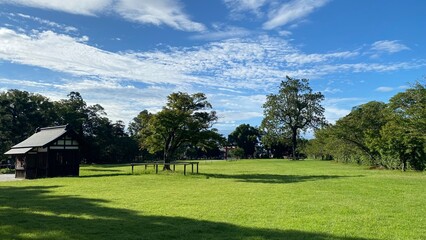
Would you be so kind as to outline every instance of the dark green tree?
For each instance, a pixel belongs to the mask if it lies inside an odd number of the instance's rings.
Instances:
[[[308,79],[294,79],[287,76],[286,81],[282,81],[280,87],[278,94],[271,94],[267,96],[267,101],[263,106],[265,115],[261,127],[265,134],[271,138],[286,136],[284,137],[290,137],[292,144],[292,157],[297,158],[297,140],[300,132],[305,131],[311,128],[316,128],[325,122],[324,113],[324,109],[321,104],[321,102],[325,97],[319,92],[314,93],[310,87]]]
[[[387,108],[388,112],[388,121],[381,130],[381,139],[377,142],[378,148],[384,158],[396,158],[400,160],[402,170],[405,171],[408,167],[408,162],[414,170],[424,170],[426,166],[426,86],[417,82],[413,87],[408,89],[404,92],[399,93],[391,98]]]
[[[258,129],[249,125],[250,124],[240,124],[228,137],[228,141],[230,144],[235,145],[244,150],[244,157],[246,158],[255,157],[256,145],[257,144],[259,143],[260,133]]]
[[[146,127],[141,130],[141,146],[147,149],[152,153],[163,151],[163,159],[166,164],[177,158],[176,154],[179,152],[185,152],[181,149],[187,144],[201,146],[206,145],[210,141],[215,132],[210,129],[217,119],[216,113],[213,111],[207,112],[212,107],[203,93],[196,93],[191,95],[187,93],[178,92],[170,94],[167,99],[167,104],[161,111],[151,116]],[[164,170],[170,170],[170,166],[164,165]]]
[[[41,95],[18,90],[9,90],[0,94],[0,151],[3,153],[8,150],[11,146],[20,142],[34,133],[37,127],[41,127],[50,126],[56,123],[57,117],[56,113],[54,110],[53,103],[47,98]],[[1,153],[1,159],[3,156]]]

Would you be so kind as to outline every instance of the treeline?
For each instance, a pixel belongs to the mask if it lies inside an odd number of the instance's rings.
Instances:
[[[70,127],[78,133],[83,143],[83,155],[86,162],[91,163],[99,163],[104,162],[115,163],[131,161],[139,152],[138,144],[125,130],[125,124],[121,121],[113,122],[107,118],[104,109],[101,105],[87,105],[80,94],[77,92],[71,92],[67,97],[69,98],[56,101],[51,101],[46,97],[41,95],[18,90],[9,90],[0,94],[0,152],[4,153],[12,146],[24,140],[33,134],[38,127],[52,126],[69,124]],[[0,154],[1,159],[8,157]]]
[[[66,100],[52,101],[43,95],[17,90],[9,90],[0,94],[0,152],[4,153],[14,145],[34,134],[37,128],[67,124],[79,135],[82,142],[82,152],[85,163],[120,163],[138,161],[164,160],[164,145],[161,141],[161,136],[167,134],[174,137],[180,134],[185,138],[179,139],[174,138],[174,149],[167,149],[166,153],[172,154],[174,159],[189,158],[193,159],[202,158],[219,158],[223,157],[219,148],[224,144],[221,135],[210,129],[210,122],[216,119],[215,115],[204,115],[195,111],[210,106],[203,94],[196,94],[192,96],[184,93],[174,93],[169,96],[169,102],[175,106],[165,106],[165,110],[157,114],[152,114],[145,110],[140,112],[130,123],[127,131],[124,122],[120,121],[113,122],[109,118],[100,104],[88,105],[79,92],[71,92]],[[0,160],[5,160],[7,156],[0,154]],[[185,132],[178,128],[185,125]],[[202,131],[202,136],[197,132]],[[192,128],[192,132],[187,131]]]
[[[312,91],[307,79],[293,79],[288,77],[281,83],[278,93],[269,95],[264,105],[264,118],[259,128],[242,123],[226,139],[212,127],[218,118],[203,93],[190,94],[181,92],[173,93],[168,96],[166,105],[158,113],[151,113],[145,110],[141,111],[129,124],[128,131],[122,121],[113,122],[107,118],[104,108],[98,104],[88,106],[78,92],[71,92],[66,100],[52,101],[42,95],[16,90],[10,90],[0,94],[0,152],[6,152],[12,146],[32,135],[38,127],[69,124],[81,137],[83,144],[83,155],[86,163],[119,163],[137,161],[163,160],[167,162],[179,159],[198,159],[202,158],[219,159],[224,157],[245,158],[286,158],[297,159],[307,157],[334,160],[340,162],[361,164],[392,169],[407,169],[422,170],[426,169],[426,86],[419,83],[403,92],[397,94],[387,103],[373,101],[353,108],[350,114],[340,119],[334,124],[327,124],[323,115],[324,109],[320,102],[325,98],[321,93]],[[316,129],[315,138],[308,141],[300,137],[300,133],[312,128]],[[3,154],[0,160],[6,158]]]
[[[392,169],[412,169],[421,171],[425,169],[426,165],[426,90],[425,86],[417,82],[414,86],[392,97],[388,103],[373,101],[353,108],[350,113],[333,124],[328,125],[320,129],[315,132],[315,139],[311,139],[304,150],[311,158],[330,159],[340,162],[361,164]]]

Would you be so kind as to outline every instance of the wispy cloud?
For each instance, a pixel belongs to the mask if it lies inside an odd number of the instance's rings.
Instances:
[[[330,1],[326,0],[291,0],[291,1],[283,4],[277,9],[273,10],[268,13],[268,21],[263,24],[263,28],[268,30],[283,26],[293,22],[304,18],[310,14],[317,9],[325,5]]]
[[[190,31],[203,31],[207,29],[203,24],[192,21],[183,11],[183,8],[179,2],[174,0],[142,0],[144,1],[136,0],[118,0],[113,9],[123,17],[128,20],[145,24],[151,24],[159,26],[164,24],[179,30]]]
[[[67,33],[72,32],[76,32],[79,30],[75,27],[66,25],[51,21],[41,18],[24,14],[20,13],[14,14],[16,13],[9,13],[9,16],[14,17],[18,17],[32,21],[36,22],[47,27],[48,29],[55,30],[59,30]]]
[[[381,40],[383,41],[378,41],[374,42],[371,46],[371,50],[372,50],[379,53],[395,53],[406,50],[410,50],[410,48],[405,45],[401,43],[397,40]]]
[[[81,77],[94,77],[106,79],[121,79],[149,84],[172,84],[176,85],[193,84],[215,88],[240,89],[258,89],[267,91],[270,87],[274,86],[287,76],[312,78],[334,73],[349,72],[380,72],[418,68],[426,65],[424,61],[405,62],[381,64],[377,63],[353,63],[359,56],[358,52],[347,51],[327,53],[303,53],[285,40],[264,36],[253,38],[237,38],[209,43],[198,46],[182,48],[172,48],[150,52],[109,52],[87,44],[88,37],[74,37],[49,31],[40,32],[20,33],[7,28],[0,28],[0,59],[16,63],[40,67]],[[352,63],[343,63],[348,59]]]
[[[390,92],[394,90],[394,88],[390,87],[383,86],[376,88],[375,91],[382,92]]]
[[[149,24],[159,26],[163,24],[178,30],[189,31],[203,31],[207,28],[202,24],[191,20],[189,16],[184,13],[182,4],[178,1],[172,0],[98,0],[73,1],[53,0],[0,0],[0,4],[10,4],[65,12],[67,13],[91,16],[96,16],[104,14],[113,13],[117,14],[129,21],[145,24]]]
[[[342,92],[342,90],[337,88],[332,88],[328,87],[321,92],[326,93],[334,94],[337,93]]]
[[[240,13],[248,11],[258,16],[262,15],[262,12],[260,11],[261,7],[265,5],[268,1],[269,0],[224,0],[224,2],[231,11],[231,12],[237,15],[233,15],[238,17]]]
[[[96,0],[74,1],[52,0],[0,0],[0,4],[11,4],[32,7],[36,8],[53,10],[65,12],[73,14],[77,14],[84,15],[94,16],[104,10],[112,4],[114,0]]]
[[[251,31],[248,30],[244,28],[231,26],[227,26],[223,27],[214,27],[214,30],[208,31],[192,36],[191,39],[202,40],[210,41],[214,41],[233,38],[242,38],[252,34]]]
[[[382,72],[426,67],[425,60],[391,63],[364,63],[365,55],[360,54],[357,50],[325,53],[305,53],[283,39],[264,36],[245,38],[236,38],[212,42],[192,47],[167,47],[162,50],[143,52],[111,52],[89,45],[87,37],[74,37],[49,31],[40,32],[36,31],[20,32],[7,28],[0,28],[0,60],[24,65],[40,67],[64,74],[65,81],[54,83],[39,81],[25,81],[0,79],[1,85],[25,87],[56,98],[65,97],[69,91],[77,90],[88,97],[88,103],[101,103],[111,114],[111,119],[121,119],[128,121],[144,108],[153,111],[161,109],[167,95],[173,91],[196,92],[202,91],[208,94],[213,106],[221,106],[218,111],[221,115],[220,124],[235,124],[246,119],[258,118],[262,116],[261,106],[265,100],[265,95],[276,90],[280,82],[287,75],[298,78],[316,78],[332,74],[341,74],[347,72]],[[359,99],[336,99],[325,102],[327,118],[338,119],[349,111],[348,102],[353,106]],[[330,93],[338,93],[339,89],[329,88],[324,91]],[[114,90],[114,96],[110,95]]]

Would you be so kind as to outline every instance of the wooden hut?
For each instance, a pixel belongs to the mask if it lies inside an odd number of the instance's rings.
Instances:
[[[38,128],[34,134],[25,140],[14,146],[4,154],[15,156],[15,177],[30,179],[47,177],[68,176],[79,176],[79,164],[81,160],[80,144],[76,133],[65,125],[66,126],[61,126],[42,128]]]

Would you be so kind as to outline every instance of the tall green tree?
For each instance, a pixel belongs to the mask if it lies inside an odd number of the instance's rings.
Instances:
[[[256,150],[256,146],[259,142],[260,137],[260,133],[258,129],[248,124],[240,124],[228,137],[228,142],[241,148],[244,150],[244,156],[245,158],[254,157],[255,152]]]
[[[147,127],[141,130],[141,146],[147,149],[152,153],[163,151],[163,159],[165,163],[169,163],[176,158],[176,154],[181,151],[183,146],[187,144],[200,146],[208,143],[215,134],[211,127],[217,121],[216,111],[207,111],[212,107],[203,93],[196,93],[191,95],[187,93],[178,92],[170,94],[167,99],[167,105],[159,112],[150,117]],[[170,165],[164,165],[164,170],[170,170]]]
[[[9,90],[0,94],[0,151],[3,153],[8,150],[11,146],[18,143],[33,134],[38,127],[43,127],[52,125],[56,123],[57,117],[56,113],[54,110],[53,103],[47,98],[41,95],[18,90]]]
[[[379,150],[384,158],[396,158],[400,160],[402,170],[405,171],[408,167],[408,162],[414,170],[424,170],[426,166],[426,86],[418,82],[412,87],[403,92],[397,94],[391,98],[387,108],[388,112],[388,121],[381,130],[381,138],[377,145]]]
[[[324,100],[324,96],[319,92],[314,93],[309,85],[309,79],[295,79],[287,76],[286,81],[282,81],[280,87],[278,94],[271,94],[267,96],[267,100],[263,107],[265,116],[262,122],[262,128],[266,135],[279,136],[288,136],[291,138],[292,146],[292,155],[295,159],[297,155],[297,140],[300,132],[308,130],[310,128],[316,128],[325,122],[324,113],[324,109],[321,104],[321,101]]]
[[[73,129],[82,136],[84,132],[84,125],[88,123],[89,115],[86,103],[83,98],[79,92],[71,92],[67,95],[68,99],[63,99],[54,103],[59,116],[59,124],[69,124],[72,129]],[[96,111],[102,111],[101,115],[104,115],[103,108],[100,108]],[[97,113],[92,114],[92,119],[100,114]],[[85,135],[91,135],[89,133]]]

